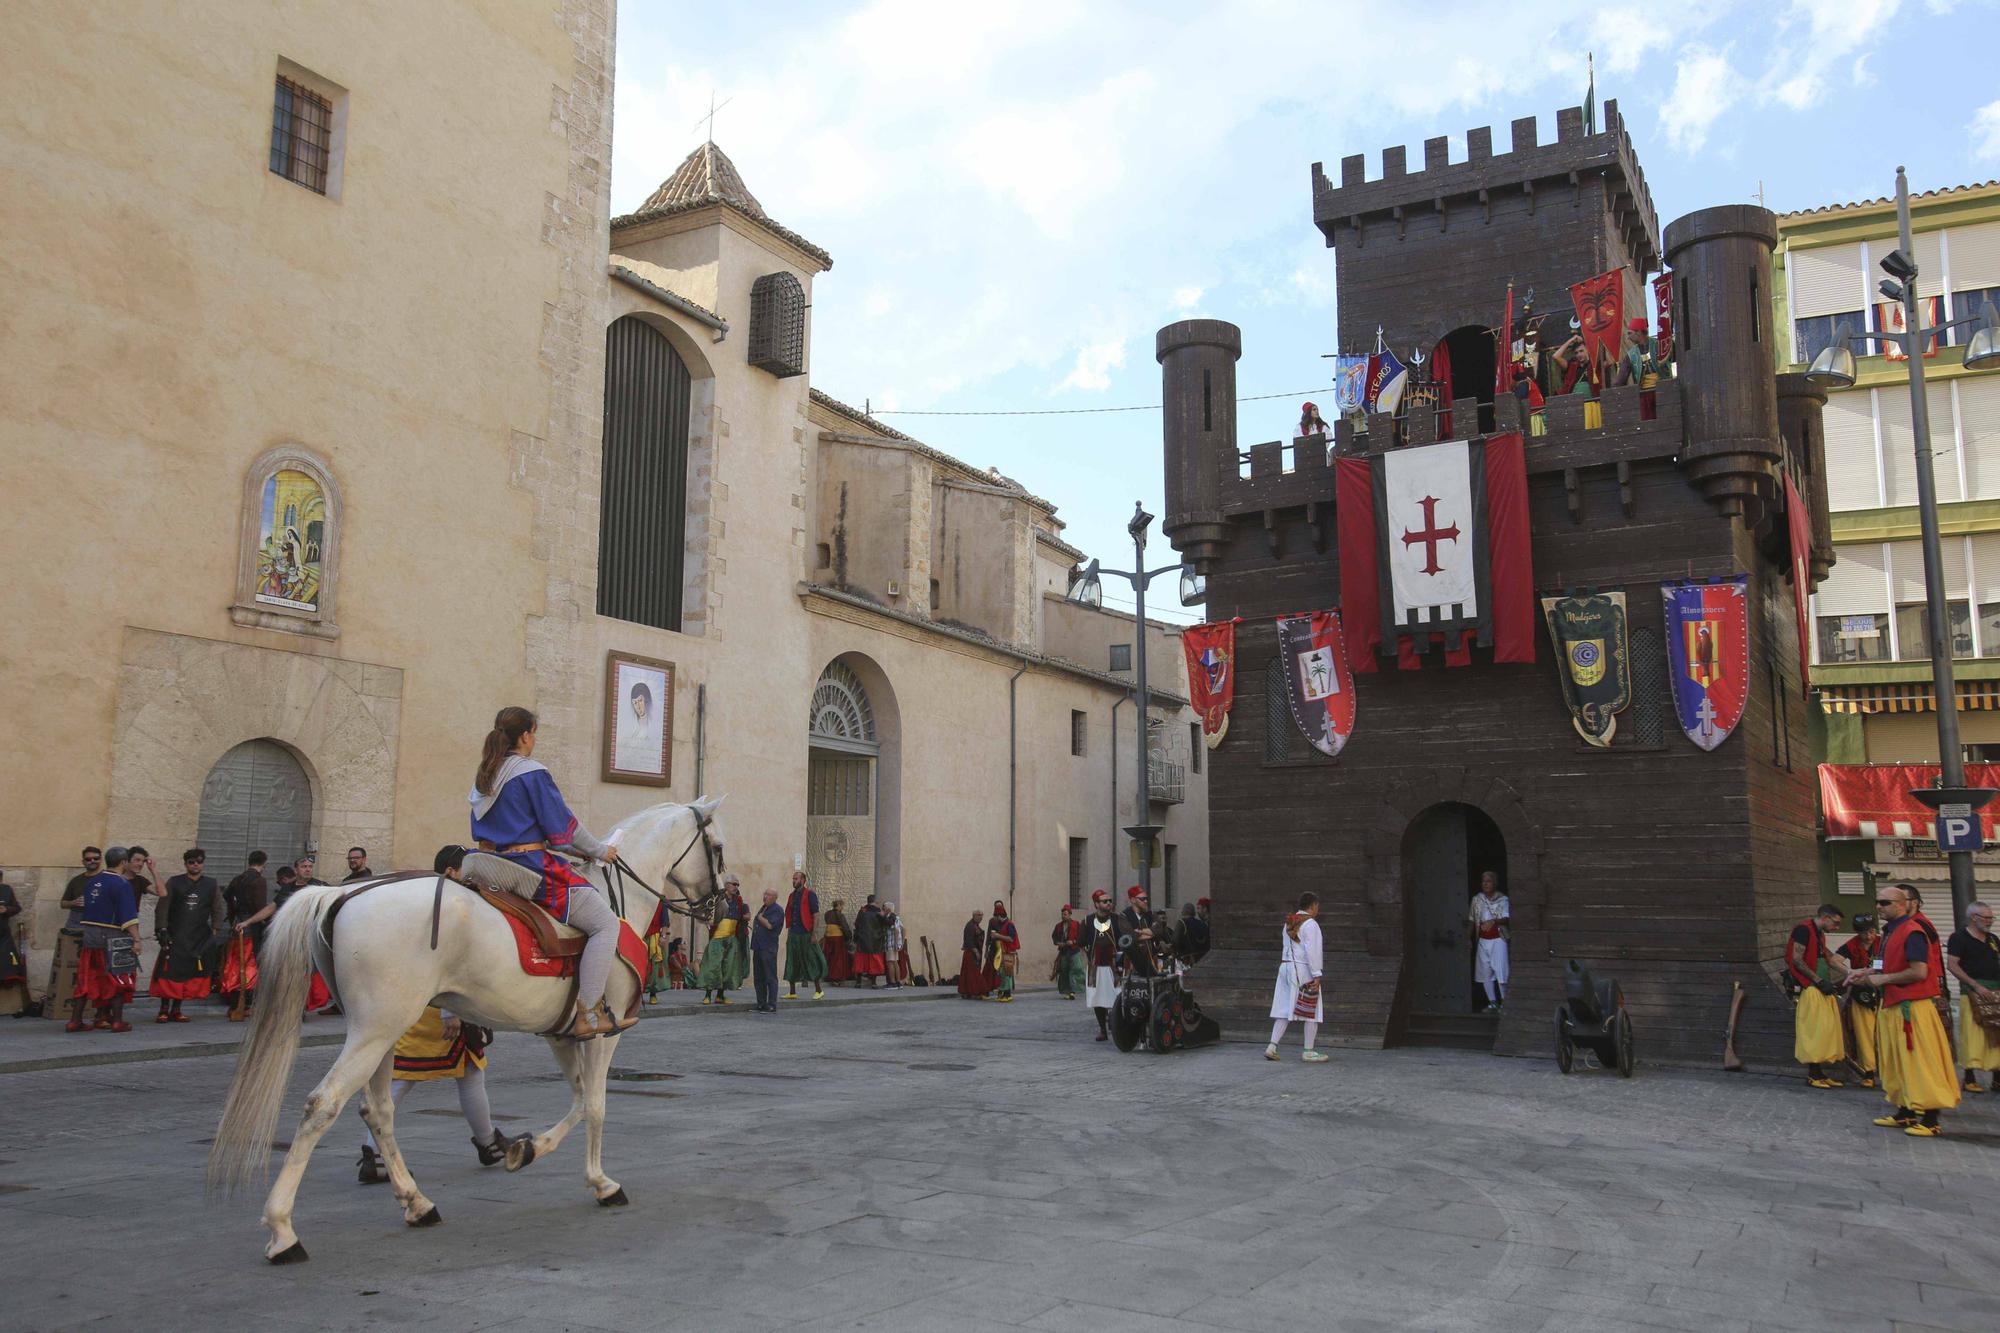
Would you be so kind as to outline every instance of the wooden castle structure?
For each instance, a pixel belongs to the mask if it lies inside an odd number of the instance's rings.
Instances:
[[[1622,588],[1630,611],[1634,702],[1609,748],[1586,745],[1571,726],[1547,629],[1538,626],[1535,664],[1496,664],[1479,648],[1470,667],[1447,667],[1433,651],[1415,671],[1384,668],[1357,678],[1355,734],[1335,760],[1305,744],[1286,711],[1273,618],[1338,604],[1334,459],[1435,441],[1439,416],[1425,407],[1317,436],[1239,447],[1234,416],[1240,332],[1218,319],[1177,322],[1157,335],[1165,389],[1166,535],[1207,580],[1209,621],[1238,617],[1234,711],[1210,769],[1215,955],[1202,969],[1203,997],[1228,1013],[1266,1009],[1282,917],[1306,888],[1323,900],[1329,1036],[1353,1044],[1437,1043],[1547,1052],[1564,963],[1574,958],[1623,985],[1646,1057],[1706,1061],[1719,1055],[1734,981],[1752,988],[1738,1047],[1788,1052],[1791,1015],[1773,981],[1787,932],[1816,902],[1814,786],[1781,475],[1788,473],[1811,512],[1811,579],[1833,562],[1819,419],[1824,396],[1798,376],[1776,374],[1769,294],[1774,217],[1754,205],[1702,209],[1660,229],[1617,103],[1606,102],[1602,127],[1588,128],[1580,107],[1559,112],[1555,142],[1539,143],[1534,117],[1513,122],[1511,151],[1494,154],[1490,129],[1469,132],[1466,161],[1450,162],[1444,137],[1428,140],[1421,171],[1390,147],[1372,181],[1359,154],[1341,162],[1338,182],[1312,166],[1313,220],[1338,255],[1340,345],[1454,349],[1453,437],[1525,430],[1525,408],[1493,390],[1493,336],[1509,281],[1567,315],[1570,284],[1624,265],[1628,310],[1644,311],[1645,280],[1665,262],[1673,274],[1677,377],[1661,380],[1643,411],[1638,386],[1603,390],[1600,428],[1586,429],[1582,396],[1550,399],[1545,434],[1525,440],[1535,593]],[[1748,574],[1749,690],[1740,726],[1712,753],[1691,743],[1676,723],[1662,637],[1662,580]],[[1511,897],[1513,986],[1501,1013],[1477,1012],[1465,908],[1482,869],[1498,870]]]

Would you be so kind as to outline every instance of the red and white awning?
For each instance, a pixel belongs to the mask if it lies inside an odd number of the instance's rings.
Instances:
[[[1940,769],[1934,764],[1821,765],[1819,770],[1824,836],[1830,839],[1885,838],[1906,839],[1935,838],[1934,813],[1911,796],[1912,789],[1936,785]],[[1966,784],[1973,787],[2000,787],[2000,764],[1969,764],[1964,767]],[[1983,835],[1990,844],[2000,836],[2000,800],[1980,813]]]

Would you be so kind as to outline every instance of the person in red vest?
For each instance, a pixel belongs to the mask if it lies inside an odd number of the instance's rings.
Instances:
[[[1882,999],[1878,1033],[1880,1073],[1891,1113],[1875,1120],[1876,1125],[1901,1128],[1912,1137],[1938,1137],[1940,1111],[1955,1108],[1961,1099],[1951,1048],[1937,1006],[1943,972],[1942,953],[1935,933],[1922,918],[1914,889],[1903,883],[1884,889],[1876,901],[1888,923],[1879,970],[1850,974],[1846,983],[1879,989]]]
[[[1823,1089],[1840,1087],[1843,1083],[1830,1077],[1823,1066],[1843,1061],[1847,1054],[1834,974],[1846,975],[1848,962],[1828,945],[1827,932],[1840,926],[1841,914],[1836,906],[1821,905],[1813,917],[1799,922],[1793,929],[1786,945],[1785,960],[1788,977],[1796,991],[1794,1023],[1795,1034],[1794,1059],[1806,1066],[1810,1086]]]
[[[1879,1008],[1879,991],[1857,988],[1848,992],[1847,1027],[1850,1061],[1859,1075],[1860,1087],[1872,1089],[1876,1084],[1878,1064],[1877,1032]],[[1854,915],[1851,924],[1855,933],[1839,950],[1850,972],[1871,970],[1876,952],[1880,948],[1881,935],[1876,917],[1866,913]]]
[[[792,890],[786,905],[787,944],[784,971],[787,984],[787,998],[796,998],[798,981],[811,981],[816,1001],[824,996],[823,985],[827,972],[827,960],[814,936],[820,913],[818,895],[810,888],[804,871],[795,871],[792,880]]]

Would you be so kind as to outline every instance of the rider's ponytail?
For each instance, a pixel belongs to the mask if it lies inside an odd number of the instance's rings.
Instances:
[[[511,706],[499,711],[484,742],[482,757],[475,779],[475,789],[484,795],[491,795],[498,772],[507,757],[514,751],[523,735],[535,730],[538,724],[536,714],[524,708]]]

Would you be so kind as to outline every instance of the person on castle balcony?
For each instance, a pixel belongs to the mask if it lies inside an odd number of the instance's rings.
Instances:
[[[814,1000],[823,999],[827,965],[825,956],[814,937],[814,932],[819,923],[820,907],[818,895],[810,888],[804,871],[795,871],[792,877],[792,888],[785,907],[787,933],[784,972],[787,985],[786,998],[796,998],[798,982],[811,982]]]
[[[1472,898],[1466,918],[1475,939],[1474,979],[1484,987],[1488,1010],[1497,1013],[1503,1011],[1506,990],[1510,979],[1509,934],[1511,922],[1510,898],[1500,891],[1498,874],[1490,870],[1481,873],[1479,893]]]
[[[835,984],[854,980],[854,970],[850,935],[852,927],[844,911],[844,898],[835,897],[826,913],[823,946],[826,962],[825,982]]]
[[[1873,1089],[1876,1085],[1878,1064],[1877,1033],[1879,993],[1872,991],[1851,988],[1847,993],[1846,1015],[1849,1061],[1857,1072],[1860,1087]],[[1853,936],[1838,950],[1849,970],[1869,971],[1879,953],[1881,938],[1877,917],[1859,912],[1852,919]]]
[[[1620,387],[1636,382],[1640,389],[1640,413],[1642,421],[1655,419],[1657,412],[1657,397],[1656,388],[1660,374],[1660,367],[1653,340],[1648,331],[1648,323],[1644,316],[1636,316],[1628,321],[1620,364],[1615,383]]]
[[[1935,1137],[1941,1134],[1940,1112],[1957,1107],[1962,1097],[1952,1053],[1936,1001],[1941,992],[1942,954],[1933,929],[1927,929],[1911,886],[1900,884],[1882,890],[1875,901],[1888,923],[1880,969],[1847,974],[1847,986],[1867,986],[1882,992],[1877,1045],[1881,1082],[1892,1112],[1873,1121],[1881,1127],[1900,1127],[1911,1137]]]
[[[1309,401],[1302,404],[1302,415],[1294,435],[1300,437],[1329,437],[1332,432],[1315,403]]]
[[[607,864],[617,862],[616,844],[604,844],[579,824],[546,767],[533,759],[539,721],[533,712],[517,706],[500,709],[484,741],[481,758],[468,796],[471,834],[480,850],[496,853],[541,875],[541,886],[533,900],[554,918],[584,931],[589,936],[579,960],[576,1009],[568,1034],[579,1041],[626,1029],[634,1020],[611,1015],[603,1001],[616,954],[621,922],[597,887],[572,868],[560,853],[567,851]]]
[[[1990,1090],[1977,1079],[1977,1070],[2000,1071],[2000,1040],[1996,1040],[1979,1022],[1970,997],[1971,990],[2000,991],[2000,942],[1993,933],[1995,910],[1981,901],[1970,904],[1965,925],[1953,933],[1946,947],[1946,968],[1960,984],[1961,994],[1957,1028],[1960,1066],[1963,1070],[1963,1091],[1982,1094]]]
[[[1833,905],[1822,905],[1813,917],[1797,923],[1786,943],[1785,960],[1788,977],[1796,991],[1794,1022],[1795,1033],[1794,1058],[1807,1069],[1810,1087],[1825,1089],[1843,1086],[1831,1076],[1823,1066],[1840,1062],[1847,1057],[1837,997],[1840,990],[1834,979],[1836,972],[1844,977],[1848,969],[1846,958],[1829,947],[1826,934],[1840,925],[1841,912]]]
[[[1324,1016],[1323,989],[1323,938],[1317,922],[1320,902],[1314,893],[1301,893],[1297,910],[1288,916],[1281,932],[1281,953],[1271,1012],[1273,1023],[1271,1038],[1263,1054],[1267,1060],[1280,1061],[1279,1046],[1291,1021],[1304,1020],[1302,1062],[1323,1063],[1330,1058],[1316,1049],[1316,1035]]]

